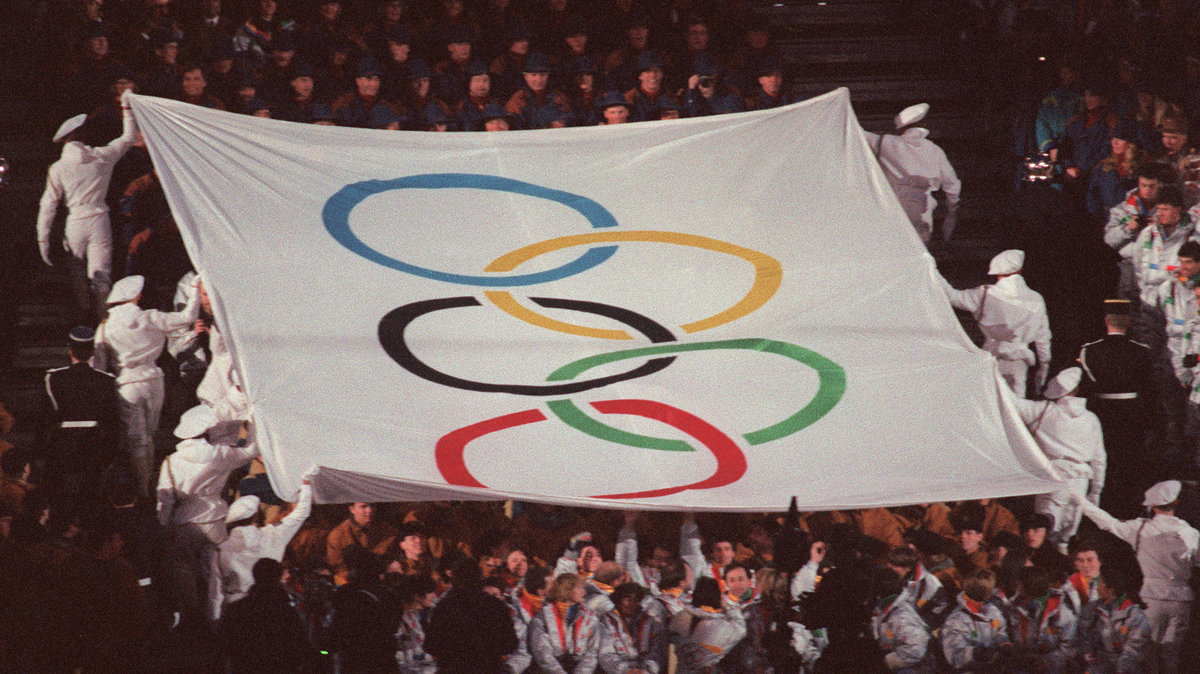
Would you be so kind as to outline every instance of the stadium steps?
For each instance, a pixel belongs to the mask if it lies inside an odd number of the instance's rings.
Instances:
[[[916,0],[758,0],[752,10],[772,26],[776,44],[784,58],[795,93],[808,98],[841,86],[849,89],[856,114],[865,129],[876,133],[893,131],[892,117],[905,106],[928,101],[933,108],[925,123],[933,140],[943,147],[964,185],[958,225],[953,241],[931,243],[930,248],[944,274],[957,285],[980,281],[983,263],[998,250],[998,242],[1004,228],[999,216],[1012,191],[1012,173],[1007,147],[1007,125],[991,113],[989,100],[981,95],[969,63],[947,38],[947,26],[929,15],[930,4]]]

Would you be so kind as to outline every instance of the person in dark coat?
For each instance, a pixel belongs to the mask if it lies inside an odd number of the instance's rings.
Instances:
[[[335,652],[340,660],[343,674],[385,674],[397,670],[395,636],[400,622],[401,608],[391,599],[391,594],[382,581],[386,566],[379,556],[361,547],[354,546],[347,549],[348,580],[333,596],[333,616],[331,630]],[[455,646],[461,649],[463,641]]]
[[[426,633],[425,651],[437,659],[439,672],[446,674],[500,674],[510,672],[503,659],[517,648],[518,641],[507,606],[500,600],[485,593],[478,563],[475,559],[464,559],[453,568],[451,589],[433,610]]]
[[[1156,409],[1153,399],[1156,390],[1151,380],[1152,356],[1148,347],[1132,340],[1126,335],[1130,322],[1130,302],[1126,300],[1106,300],[1105,305],[1106,336],[1102,339],[1087,343],[1080,350],[1079,361],[1084,373],[1081,395],[1088,400],[1088,409],[1097,415],[1102,425],[1107,462],[1106,478],[1100,506],[1120,519],[1130,519],[1140,514],[1142,493],[1154,476],[1145,474],[1144,465],[1146,446],[1147,415]]]
[[[118,401],[114,375],[93,369],[89,364],[94,348],[94,330],[84,325],[70,330],[69,366],[52,369],[46,372],[45,383],[49,412],[46,449],[44,455],[47,491],[55,502],[84,505],[95,499],[97,485],[101,472],[116,458],[119,433]]]
[[[223,649],[228,660],[229,671],[238,674],[289,672],[302,672],[313,657],[313,650],[307,639],[300,615],[290,602],[288,593],[282,584],[283,566],[275,559],[263,558],[255,564],[252,570],[254,581],[247,596],[231,604],[225,609],[220,625]]]

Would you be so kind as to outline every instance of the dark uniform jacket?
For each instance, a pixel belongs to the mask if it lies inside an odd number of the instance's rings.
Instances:
[[[49,422],[46,462],[48,468],[59,473],[82,473],[102,470],[115,455],[119,420],[115,379],[113,375],[93,369],[86,363],[76,363],[66,367],[52,369],[47,372],[45,382],[51,411]]]

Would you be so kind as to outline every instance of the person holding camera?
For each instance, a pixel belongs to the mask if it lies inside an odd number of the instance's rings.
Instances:
[[[693,74],[689,77],[684,98],[684,112],[687,117],[698,117],[744,111],[744,104],[740,97],[724,84],[720,67],[707,58],[697,60]]]

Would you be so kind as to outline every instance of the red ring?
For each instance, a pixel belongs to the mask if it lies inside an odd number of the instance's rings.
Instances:
[[[623,399],[591,403],[596,410],[605,414],[625,414],[639,416],[659,421],[690,435],[706,447],[718,462],[714,474],[701,481],[681,486],[627,493],[591,496],[600,499],[632,499],[661,497],[693,489],[710,489],[732,484],[743,476],[747,468],[745,455],[730,437],[704,420],[680,409],[656,401]],[[435,449],[436,463],[445,480],[451,485],[488,488],[472,475],[465,463],[465,446],[475,439],[491,433],[545,420],[546,416],[541,411],[534,409],[501,416],[480,422],[452,431],[438,440]]]

